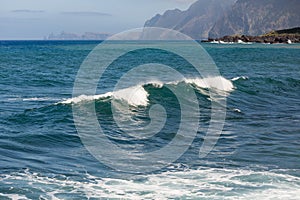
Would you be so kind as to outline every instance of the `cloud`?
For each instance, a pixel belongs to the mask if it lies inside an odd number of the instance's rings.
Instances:
[[[13,10],[10,12],[17,13],[43,13],[46,11],[42,10],[33,10],[25,9],[21,9],[19,10]]]
[[[99,12],[85,11],[75,11],[71,12],[62,12],[61,14],[67,15],[82,16],[88,16],[86,17],[93,16],[112,16],[111,14]]]

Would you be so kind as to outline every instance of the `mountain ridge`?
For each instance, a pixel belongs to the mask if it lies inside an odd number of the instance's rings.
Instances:
[[[236,0],[226,0],[228,1],[220,0],[199,0],[194,3],[186,10],[182,11],[178,9],[171,10],[167,10],[164,14],[160,15],[160,14],[155,15],[152,19],[146,21],[144,27],[159,27],[173,29],[181,32],[188,35],[193,38],[200,39],[207,38],[211,28],[215,23],[219,17],[221,17],[223,13],[233,5]]]
[[[163,15],[158,14],[151,19],[146,21],[145,27],[159,27],[173,29],[188,35],[195,39],[218,38],[228,35],[233,35],[237,34],[242,35],[250,35],[257,36],[275,30],[287,29],[300,26],[300,0],[217,0],[198,0],[190,6],[190,8],[184,11],[177,9],[166,11]]]
[[[300,26],[300,1],[298,0],[238,0],[233,6],[231,10],[226,12],[222,18],[218,20],[212,28],[209,33],[209,38],[218,38],[227,35],[240,34],[256,36],[269,32],[273,30],[279,30],[291,28]]]

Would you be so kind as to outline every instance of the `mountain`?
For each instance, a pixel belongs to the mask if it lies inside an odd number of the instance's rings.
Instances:
[[[228,10],[215,24],[209,33],[209,38],[219,38],[228,35],[240,34],[247,35],[259,35],[275,30],[291,28],[300,26],[300,0],[239,0],[233,5],[232,9]]]
[[[181,32],[186,34],[195,39],[200,39],[207,38],[209,32],[218,19],[228,10],[229,10],[236,1],[237,0],[199,0],[192,4],[188,10],[182,11],[178,9],[166,11],[163,15],[158,14],[154,17],[145,23],[145,27],[159,27],[172,29],[177,30]]]

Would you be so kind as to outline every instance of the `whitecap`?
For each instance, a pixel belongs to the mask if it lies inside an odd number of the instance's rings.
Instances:
[[[250,78],[246,76],[237,76],[239,77],[235,77],[230,80],[232,81],[243,80],[247,80]]]
[[[149,94],[148,93],[143,87],[144,86],[139,85],[139,86],[132,87],[113,92],[113,98],[120,100],[126,101],[129,105],[136,106],[147,106],[149,101],[148,98]]]
[[[108,92],[104,94],[92,95],[91,96],[83,95],[76,97],[66,99],[56,104],[75,104],[87,101],[91,101],[101,99],[114,98],[112,99],[123,101],[127,103],[132,106],[147,106],[149,103],[149,93],[145,90],[144,86],[150,85],[156,88],[161,88],[166,85],[176,85],[180,83],[190,84],[196,86],[201,93],[201,89],[214,89],[218,91],[226,92],[230,92],[234,90],[234,87],[231,81],[221,76],[216,77],[198,78],[191,78],[183,80],[174,81],[174,82],[165,83],[158,81],[151,81],[146,83],[142,83],[138,85],[131,87],[111,92]],[[202,94],[209,95],[207,92]]]
[[[234,87],[231,81],[221,76],[216,76],[218,77],[209,77],[201,79],[201,78],[186,79],[185,82],[190,84],[194,84],[198,87],[200,88],[211,89],[216,89],[221,91],[230,92],[234,90]]]
[[[85,95],[81,95],[77,97],[66,99],[64,99],[63,101],[56,103],[59,104],[70,104],[74,103],[74,104],[86,101],[91,101],[99,99],[111,97],[113,93],[112,92],[108,92],[108,93],[97,95],[89,96]]]
[[[47,97],[32,97],[30,98],[23,98],[22,101],[44,101],[53,100],[51,98]]]

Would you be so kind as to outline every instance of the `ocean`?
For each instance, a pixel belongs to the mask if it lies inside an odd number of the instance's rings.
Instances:
[[[0,41],[0,199],[243,199],[299,199],[300,191],[300,44],[280,44],[276,45],[258,44],[201,44],[215,62],[221,76],[217,80],[222,82],[222,94],[227,104],[222,109],[226,111],[222,132],[212,150],[205,156],[199,158],[199,149],[204,145],[214,103],[219,100],[212,99],[208,82],[213,84],[215,80],[202,78],[196,72],[182,57],[154,49],[146,49],[139,51],[133,51],[119,58],[104,73],[97,86],[94,96],[74,96],[74,84],[82,64],[91,51],[98,45],[100,41]],[[165,82],[154,80],[138,84],[130,77],[125,81],[136,85],[120,84],[120,90],[113,90],[120,78],[133,67],[149,62],[171,66],[186,77],[181,79],[174,75],[171,80]],[[130,153],[117,155],[113,148],[99,142],[98,149],[101,155],[97,157],[79,132],[82,124],[78,123],[78,119],[85,120],[88,112],[85,107],[94,108],[96,118],[106,136],[113,145]],[[178,148],[185,145],[184,141],[189,140],[191,144],[177,157],[173,159],[173,154],[177,154],[176,148],[169,153],[153,156],[149,159],[141,159],[141,157],[172,144],[173,140],[179,141]],[[191,138],[183,136],[190,129],[181,127],[183,114],[189,124],[199,112],[199,121],[190,124],[197,124],[195,135]],[[156,132],[143,135],[143,127],[153,125]],[[172,93],[176,89],[191,92],[178,98]],[[146,166],[149,171],[139,171],[138,164]],[[154,74],[169,74],[156,69]],[[173,162],[163,162],[169,155]],[[137,78],[142,81],[145,72]],[[183,135],[175,136],[179,129]],[[135,95],[125,96],[133,91]],[[77,117],[74,113],[76,109],[79,113]],[[184,108],[181,101],[187,102]],[[143,73],[137,70],[135,74]]]

